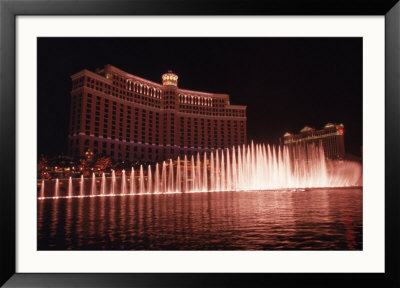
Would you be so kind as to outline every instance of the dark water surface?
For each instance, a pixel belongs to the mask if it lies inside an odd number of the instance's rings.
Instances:
[[[148,195],[62,199],[49,199],[38,201],[38,250],[274,250],[278,249],[335,250],[362,250],[362,189],[311,189],[313,190],[291,192],[281,191],[230,192]]]

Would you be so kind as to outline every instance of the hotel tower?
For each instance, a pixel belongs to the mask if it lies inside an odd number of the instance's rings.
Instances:
[[[76,157],[83,156],[87,151],[111,157],[116,160],[143,161],[154,162],[185,155],[207,152],[222,148],[230,148],[235,145],[246,144],[246,106],[230,104],[229,95],[195,91],[178,88],[178,76],[170,71],[162,75],[162,85],[128,73],[111,65],[107,65],[102,69],[98,69],[94,72],[85,69],[72,75],[71,105],[68,141],[69,155]]]

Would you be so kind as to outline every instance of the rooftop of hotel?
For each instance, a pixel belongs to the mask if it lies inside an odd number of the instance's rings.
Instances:
[[[71,79],[75,79],[84,75],[87,74],[96,79],[107,82],[111,85],[113,84],[113,80],[110,76],[110,72],[114,72],[119,74],[123,77],[125,81],[131,80],[139,82],[141,84],[152,86],[157,89],[163,90],[167,87],[177,87],[178,93],[183,94],[189,94],[194,96],[203,97],[211,97],[216,98],[225,99],[229,98],[229,95],[225,93],[215,93],[185,89],[178,87],[178,75],[170,70],[169,70],[161,76],[163,83],[158,83],[141,77],[136,75],[131,74],[121,69],[110,64],[106,64],[103,68],[98,68],[94,71],[96,72],[85,69],[71,75]],[[231,108],[248,107],[245,105],[227,105]]]

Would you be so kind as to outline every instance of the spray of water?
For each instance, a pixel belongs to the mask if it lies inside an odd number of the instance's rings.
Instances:
[[[95,196],[165,193],[210,192],[219,191],[243,191],[289,189],[300,189],[322,187],[349,187],[362,185],[362,168],[360,163],[345,161],[326,161],[322,145],[318,146],[311,145],[307,146],[301,145],[293,147],[264,145],[251,143],[250,145],[235,147],[231,149],[217,150],[207,156],[205,152],[202,160],[199,153],[189,159],[185,156],[183,160],[178,157],[176,161],[171,160],[162,163],[161,170],[158,163],[155,167],[148,166],[146,176],[142,164],[139,170],[139,176],[135,176],[135,172],[132,167],[129,181],[130,183],[129,194],[126,183],[126,174],[123,169],[120,179],[120,191],[116,191],[117,178],[112,170],[110,187],[107,191],[107,181],[104,173],[102,176],[100,193],[97,195],[95,174],[93,174],[90,195]],[[80,182],[80,195],[73,195],[73,183],[70,177],[68,184],[68,197],[85,197],[83,175]],[[60,197],[59,179],[55,180],[54,194],[48,198],[56,198]],[[43,182],[39,198],[45,198],[44,184]]]

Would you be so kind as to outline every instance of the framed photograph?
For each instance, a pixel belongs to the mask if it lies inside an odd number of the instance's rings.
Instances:
[[[1,260],[4,267],[0,283],[7,287],[68,287],[79,286],[126,287],[199,286],[311,286],[368,285],[390,287],[399,285],[397,243],[399,239],[397,229],[399,120],[399,4],[394,1],[284,1],[280,2],[236,1],[201,2],[175,1],[63,1],[1,2],[1,54],[0,151],[2,197],[1,206]]]

